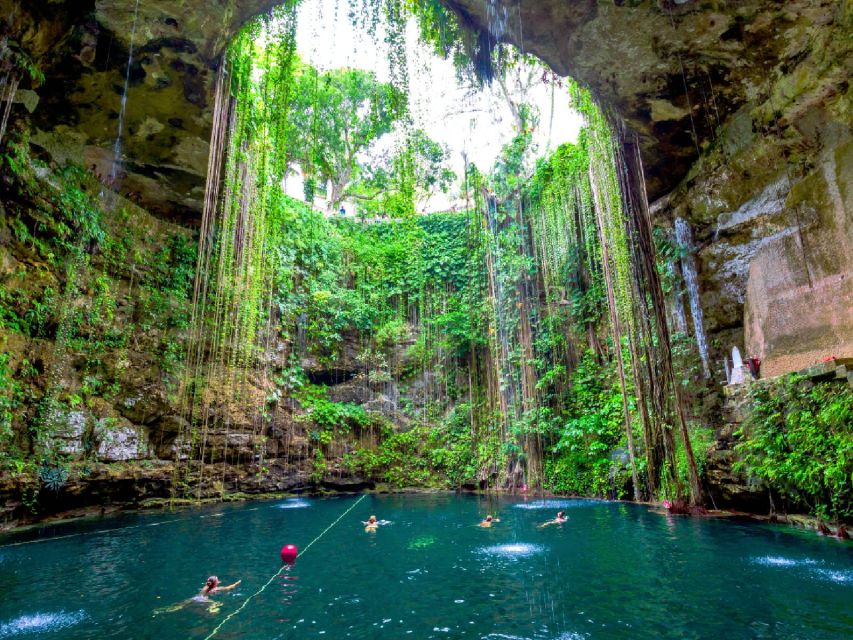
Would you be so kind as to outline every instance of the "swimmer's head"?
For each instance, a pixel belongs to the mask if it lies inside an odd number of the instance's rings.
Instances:
[[[558,518],[564,518],[565,516],[565,512],[563,511],[559,511],[557,515]]]
[[[368,522],[372,523],[376,523],[377,521],[377,519],[375,515],[371,515],[369,518]]]
[[[210,576],[207,580],[205,585],[208,589],[212,589],[216,587],[219,583],[219,580],[217,576]]]
[[[487,515],[485,519],[487,522],[491,522],[493,520],[493,516],[491,515]]]

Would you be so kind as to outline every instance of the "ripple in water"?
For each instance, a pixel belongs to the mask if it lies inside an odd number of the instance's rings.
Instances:
[[[510,543],[480,548],[478,551],[483,554],[494,555],[509,559],[526,558],[541,553],[544,549],[541,545],[525,543]]]
[[[570,500],[562,500],[551,499],[547,500],[538,500],[515,504],[514,508],[529,510],[539,510],[543,509],[554,510],[561,510],[573,508],[592,506],[599,504],[597,501],[580,499]]]
[[[789,568],[796,567],[809,567],[811,575],[820,579],[829,581],[840,584],[844,584],[853,582],[853,571],[828,568],[818,568],[814,565],[824,564],[812,559],[794,559],[777,556],[764,556],[753,558],[753,562],[764,566]]]
[[[823,578],[839,584],[844,584],[853,582],[853,571],[849,571],[828,569],[816,569],[816,574]]]
[[[531,638],[514,635],[509,635],[501,633],[492,633],[483,637],[483,640],[534,640]],[[558,636],[555,636],[554,640],[582,640],[587,637],[583,634],[572,632],[565,632]]]
[[[764,556],[753,558],[753,562],[764,566],[783,567],[790,567],[812,565],[816,564],[816,561],[809,559],[805,559],[799,560],[777,556]]]
[[[311,506],[311,502],[301,499],[290,499],[276,506],[281,509],[294,509],[307,508]]]
[[[6,623],[0,624],[0,638],[9,637],[33,633],[42,633],[62,630],[77,624],[87,616],[82,609],[76,612],[68,613],[62,611],[55,613],[39,613],[21,616]]]

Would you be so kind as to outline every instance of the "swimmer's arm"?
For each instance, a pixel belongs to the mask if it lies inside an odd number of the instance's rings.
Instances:
[[[242,580],[238,580],[238,581],[230,585],[222,587],[220,587],[216,590],[221,591],[226,591],[231,590],[235,588],[240,584],[241,584]]]

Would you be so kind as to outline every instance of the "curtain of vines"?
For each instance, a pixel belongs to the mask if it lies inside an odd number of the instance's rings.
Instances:
[[[193,470],[198,474],[192,479],[200,490],[206,463],[232,459],[241,452],[229,452],[232,430],[259,434],[265,421],[263,391],[269,384],[264,352],[272,335],[273,280],[280,266],[276,262],[276,252],[272,251],[279,229],[277,222],[281,199],[280,185],[284,176],[287,122],[295,56],[296,2],[290,2],[244,28],[230,45],[218,73],[207,190],[200,239],[191,331],[188,352],[188,373],[183,392],[187,423],[176,443],[185,464],[180,470],[187,483]]]
[[[415,328],[421,370],[428,372],[419,406],[423,425],[440,422],[449,402],[466,406],[477,480],[489,484],[541,486],[559,454],[575,424],[590,434],[588,413],[597,414],[599,432],[620,423],[635,495],[684,495],[676,470],[676,431],[688,471],[689,492],[695,503],[702,498],[678,390],[673,380],[668,333],[637,149],[622,143],[588,93],[574,87],[574,100],[588,121],[578,145],[562,147],[526,180],[523,165],[528,133],[521,133],[488,179],[472,168],[465,176],[466,217],[415,221],[411,208],[403,208],[403,220],[374,231],[342,230],[336,287],[345,289],[338,326],[329,327],[329,318],[299,316],[302,329],[318,333],[323,326],[333,344],[349,326],[361,332],[367,356],[381,362],[373,382],[398,383],[388,347],[405,322]],[[262,456],[263,452],[229,449],[233,434],[250,435],[253,447],[266,432],[275,410],[265,395],[273,390],[266,358],[274,333],[290,320],[288,299],[280,289],[282,274],[295,272],[293,251],[282,251],[287,206],[280,187],[288,164],[288,119],[294,82],[296,10],[295,0],[246,27],[231,44],[217,78],[212,142],[184,391],[186,425],[177,442],[184,484],[214,480],[212,463]],[[366,0],[359,15],[373,27],[386,20],[394,88],[408,94],[404,33],[406,18],[397,2]],[[439,4],[418,1],[407,8],[419,18],[423,37],[446,53],[472,51]],[[598,381],[595,402],[584,402],[573,379],[594,368],[602,378],[614,370],[616,383]],[[412,200],[410,171],[401,171],[399,192]],[[411,160],[405,135],[400,163]],[[608,388],[618,389],[618,407],[611,403]],[[596,445],[607,453],[614,443],[606,438]]]
[[[668,329],[660,284],[656,269],[650,221],[636,145],[622,143],[605,116],[585,91],[573,85],[574,103],[588,120],[577,146],[565,146],[539,168],[525,194],[532,213],[533,244],[544,291],[544,327],[554,319],[572,326],[573,337],[558,354],[552,346],[537,355],[552,362],[559,359],[571,370],[578,347],[615,363],[622,403],[621,414],[635,495],[676,497],[685,494],[675,470],[676,449],[673,428],[678,432],[682,454],[687,458],[687,488],[694,503],[701,502],[701,493],[678,388],[673,379]],[[640,440],[636,441],[635,421],[640,423]],[[600,342],[602,332],[607,338],[607,345]]]

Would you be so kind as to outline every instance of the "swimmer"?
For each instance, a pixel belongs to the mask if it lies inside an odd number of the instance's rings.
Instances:
[[[495,518],[491,515],[487,515],[484,520],[481,521],[478,526],[485,528],[489,528],[495,523],[500,522],[500,519]]]
[[[217,614],[222,605],[218,602],[212,601],[207,597],[220,592],[232,590],[237,587],[242,581],[240,580],[228,586],[219,586],[220,582],[217,576],[210,576],[205,583],[201,591],[195,596],[191,598],[169,606],[159,608],[153,611],[153,615],[156,616],[166,613],[174,613],[180,611],[189,605],[195,603],[201,603],[207,610],[210,614]]]
[[[565,523],[568,519],[568,518],[563,511],[559,511],[554,519],[544,523],[540,527],[541,529],[550,525],[559,524]]]
[[[241,580],[227,586],[219,586],[220,582],[217,576],[210,576],[207,580],[199,595],[203,597],[220,592],[235,589],[241,582]]]
[[[365,525],[365,532],[374,532],[379,528],[380,524],[375,515],[371,515],[367,521],[362,523]]]

